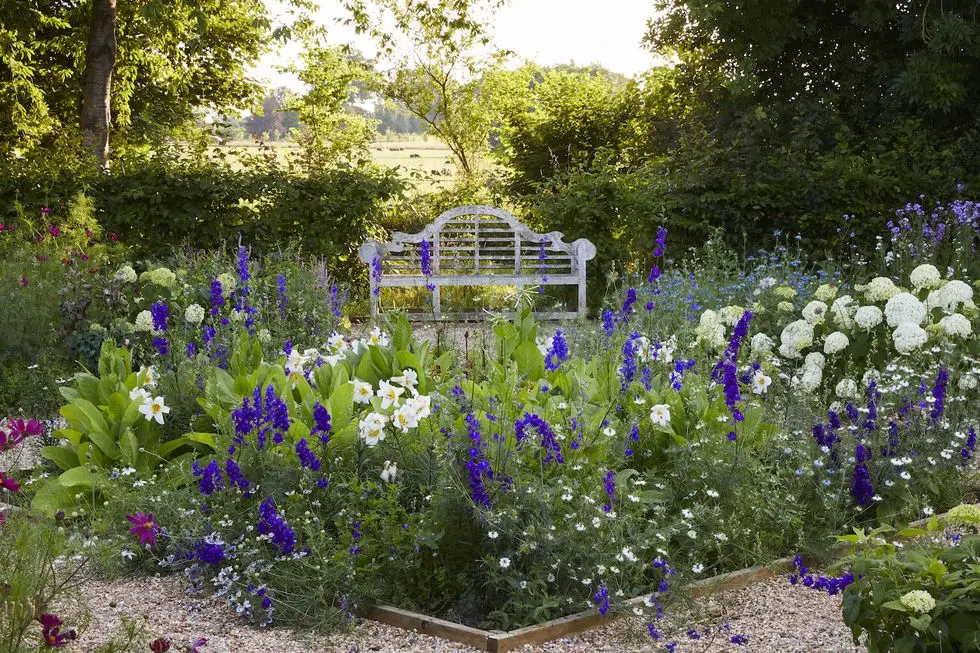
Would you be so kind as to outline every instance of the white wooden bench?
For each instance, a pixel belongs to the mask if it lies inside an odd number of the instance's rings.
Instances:
[[[368,266],[370,281],[370,305],[372,317],[377,315],[381,287],[432,287],[432,317],[441,318],[440,288],[446,286],[502,285],[522,287],[528,285],[574,285],[578,287],[576,312],[541,313],[537,316],[547,319],[562,319],[584,316],[586,308],[586,265],[596,254],[595,244],[584,238],[565,244],[561,232],[535,233],[508,212],[492,206],[473,205],[454,208],[443,213],[431,224],[417,234],[393,233],[390,242],[367,241],[359,248],[359,258]],[[431,275],[425,276],[421,269],[421,252],[423,240],[428,244],[431,258]]]

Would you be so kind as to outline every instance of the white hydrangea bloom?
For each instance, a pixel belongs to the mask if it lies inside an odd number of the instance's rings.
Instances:
[[[123,265],[114,273],[114,278],[117,282],[124,283],[132,283],[136,281],[138,277],[134,269],[128,265]]]
[[[782,312],[789,313],[794,313],[795,309],[794,305],[788,301],[780,301],[777,305],[777,310]]]
[[[824,352],[828,355],[832,355],[844,350],[849,346],[849,339],[845,334],[839,331],[835,331],[826,337],[824,345]]]
[[[919,348],[926,343],[928,339],[928,335],[921,327],[914,323],[910,322],[906,322],[899,325],[893,333],[893,339],[896,350],[900,353],[905,354],[909,353]]]
[[[271,332],[267,329],[263,329],[258,332],[257,336],[260,343],[265,344],[269,343],[272,339]]]
[[[185,310],[185,319],[189,324],[196,325],[201,324],[205,316],[205,309],[198,304],[195,303],[188,306]]]
[[[880,379],[880,374],[877,370],[869,369],[864,374],[862,377],[862,383],[865,388],[869,387],[872,381],[877,383]]]
[[[225,296],[230,296],[236,287],[236,278],[230,273],[225,272],[218,275],[217,280],[222,286],[222,291]]]
[[[813,300],[807,304],[802,311],[802,315],[806,321],[814,325],[823,323],[826,317],[828,307],[826,303],[817,300]]]
[[[804,366],[800,384],[803,389],[809,392],[815,391],[821,385],[823,373],[819,367],[811,366]]]
[[[139,313],[136,318],[134,327],[137,332],[149,332],[153,331],[153,322],[151,312],[148,310],[144,310]]]
[[[175,273],[168,268],[162,267],[143,273],[140,279],[162,287],[172,287],[176,279]]]
[[[712,310],[706,310],[702,315],[696,331],[698,343],[713,348],[718,348],[725,344],[725,328],[718,313]]]
[[[857,325],[864,329],[869,330],[881,324],[883,317],[882,311],[877,306],[863,306],[858,308],[854,315],[854,320]]]
[[[838,382],[835,388],[836,396],[842,399],[854,399],[859,398],[859,392],[857,383],[854,379],[846,378]]]
[[[804,365],[808,367],[816,367],[820,369],[823,369],[825,365],[825,359],[824,355],[818,352],[810,352],[805,358]]]
[[[958,280],[952,280],[941,287],[929,293],[926,302],[929,309],[940,308],[947,312],[953,312],[961,305],[972,305],[973,290],[969,285],[962,281]]]
[[[919,325],[925,320],[927,313],[926,307],[913,294],[902,292],[894,295],[887,301],[884,312],[888,325],[895,328],[901,324],[908,323]]]
[[[913,590],[900,597],[900,602],[915,613],[925,613],[929,612],[934,608],[936,604],[935,600],[928,591],[922,590]]]
[[[854,322],[853,316],[857,308],[856,304],[850,295],[843,295],[835,300],[830,308],[830,312],[835,322],[840,328],[849,329],[853,326]]]
[[[780,337],[781,344],[780,349],[780,353],[787,358],[795,358],[799,357],[801,351],[812,344],[814,330],[812,324],[805,320],[797,320],[788,324],[784,329]]]
[[[815,298],[823,302],[828,302],[833,301],[837,293],[837,289],[835,286],[828,284],[821,284],[816,290],[814,294]]]
[[[752,336],[750,343],[751,350],[753,354],[762,354],[771,352],[775,344],[773,340],[767,335],[763,333],[758,333]]]
[[[720,312],[722,321],[729,326],[735,326],[741,318],[745,312],[745,308],[735,305],[731,305],[722,308]]]
[[[969,337],[972,332],[972,326],[969,320],[964,316],[958,313],[945,316],[939,321],[939,325],[943,332],[950,336]]]
[[[865,296],[870,302],[879,302],[886,301],[899,292],[900,292],[891,279],[884,277],[876,277],[864,288]]]
[[[942,283],[942,278],[938,269],[934,266],[930,264],[922,264],[915,268],[910,275],[910,281],[914,289],[918,290],[936,288]]]
[[[958,383],[958,387],[962,390],[972,390],[976,389],[978,385],[978,381],[976,377],[971,374],[964,374],[960,379]]]

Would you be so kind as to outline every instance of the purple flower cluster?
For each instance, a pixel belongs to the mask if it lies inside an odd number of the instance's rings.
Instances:
[[[420,270],[427,280],[426,287],[430,292],[435,290],[435,285],[429,280],[433,273],[432,265],[431,250],[429,242],[427,240],[423,239],[420,244]]]
[[[249,266],[249,250],[240,244],[238,250],[238,273],[239,277],[242,282],[242,286],[241,290],[243,294],[248,294],[248,287],[247,283],[251,278]]]
[[[349,548],[349,554],[354,557],[360,553],[361,549],[359,542],[361,538],[360,527],[360,521],[355,520],[352,525],[352,542]]]
[[[277,305],[282,319],[286,319],[287,313],[288,298],[287,289],[287,277],[283,274],[279,274],[277,278]]]
[[[301,466],[312,471],[318,471],[322,468],[322,463],[310,449],[307,440],[304,438],[298,441],[296,445],[295,450],[300,462]]]
[[[686,361],[680,360],[674,362],[674,368],[669,377],[671,387],[676,391],[680,391],[683,386],[683,381],[685,373],[696,365],[696,363],[692,358]]]
[[[840,577],[828,577],[821,575],[814,576],[804,564],[800,556],[798,555],[794,557],[795,572],[789,576],[789,582],[794,585],[800,583],[807,587],[818,590],[825,591],[830,595],[835,595],[854,582],[855,578],[853,573],[848,573]]]
[[[614,316],[612,310],[607,309],[603,311],[602,320],[602,327],[607,337],[611,337],[616,330],[616,326]]]
[[[621,389],[620,394],[626,394],[630,384],[635,380],[637,371],[636,351],[635,341],[640,338],[639,332],[632,332],[624,343],[622,351],[623,361],[619,369],[619,373],[621,378]]]
[[[632,448],[635,443],[639,442],[640,429],[638,424],[634,422],[629,433],[624,451],[624,456],[628,458],[632,456],[634,452]]]
[[[624,322],[628,322],[634,311],[634,306],[637,300],[637,292],[635,288],[629,286],[620,312],[621,318]]]
[[[597,590],[593,598],[593,602],[597,605],[598,610],[601,615],[606,615],[610,607],[609,594],[608,588],[605,582],[600,582],[597,588]]]
[[[666,245],[667,229],[661,226],[657,230],[655,247],[653,251],[653,255],[654,259],[663,257]],[[661,275],[661,268],[655,263],[652,267],[647,279],[647,283],[653,283],[658,280]]]
[[[216,317],[219,313],[221,308],[225,305],[222,283],[216,279],[211,281],[210,288],[210,293],[211,315]]]
[[[382,264],[379,256],[373,256],[371,264],[371,272],[372,278],[376,285],[372,293],[376,296],[380,296],[380,283],[382,279]]]
[[[319,402],[315,402],[313,409],[313,416],[314,426],[311,430],[311,435],[318,436],[322,444],[326,445],[329,440],[329,435],[332,429],[331,416],[327,409]]]
[[[870,452],[863,444],[858,443],[855,449],[856,463],[853,469],[851,489],[850,492],[855,501],[858,505],[865,506],[870,504],[873,500],[874,492],[871,482],[870,475],[866,462],[870,459]]]
[[[227,458],[225,466],[225,472],[231,485],[236,486],[243,491],[249,491],[250,483],[242,472],[240,467],[236,461],[231,458]],[[251,496],[251,492],[246,492],[246,496]]]
[[[269,433],[272,432],[272,439],[275,444],[279,444],[283,441],[285,432],[289,429],[291,422],[286,404],[276,396],[273,385],[269,385],[266,390],[264,402],[260,386],[253,391],[251,404],[248,397],[243,398],[242,406],[232,412],[232,420],[236,431],[235,442],[240,445],[245,443],[245,437],[253,432],[257,432],[257,446],[261,451],[264,447]]]
[[[523,417],[515,422],[515,436],[518,444],[522,444],[527,438],[527,431],[529,427],[537,431],[541,438],[540,446],[545,451],[544,464],[554,461],[560,464],[564,463],[564,458],[559,444],[551,427],[546,420],[537,415],[525,412]]]
[[[549,347],[545,356],[545,368],[550,371],[554,371],[558,369],[563,362],[569,359],[569,353],[564,335],[561,330],[556,330]]]
[[[949,370],[945,367],[941,367],[938,373],[933,389],[932,394],[934,401],[932,409],[930,413],[930,421],[936,423],[940,421],[944,411],[947,388],[949,377]]]
[[[331,284],[329,302],[331,313],[335,318],[340,318],[342,315],[342,298],[341,300],[339,289],[335,282]]]
[[[296,539],[294,532],[276,510],[272,497],[267,497],[259,507],[259,519],[256,527],[260,534],[268,536],[273,546],[279,551],[280,555],[289,555],[294,551]]]
[[[154,302],[151,306],[150,311],[154,330],[158,332],[163,332],[167,331],[168,327],[167,323],[169,318],[169,306],[164,302]]]
[[[151,341],[151,345],[157,353],[161,356],[166,356],[169,351],[169,341],[164,337],[156,337]]]
[[[974,427],[970,427],[968,431],[968,436],[967,441],[964,447],[960,452],[961,457],[963,460],[961,464],[965,465],[972,457],[973,453],[975,452],[977,441],[977,432]]]
[[[203,495],[208,496],[219,490],[224,489],[224,483],[221,471],[217,461],[213,460],[205,467],[201,468],[196,460],[192,464],[192,472],[194,477],[200,477],[199,486],[199,490]]]
[[[483,479],[493,480],[493,471],[489,462],[483,455],[483,443],[480,431],[480,421],[470,412],[464,419],[471,442],[468,452],[469,458],[465,466],[467,471],[471,496],[475,504],[487,509],[492,508],[492,502]]]
[[[611,512],[616,499],[615,498],[616,487],[615,482],[615,473],[611,470],[607,470],[604,479],[604,487],[607,497],[607,501],[603,507],[604,512]]]
[[[199,540],[194,546],[194,554],[195,558],[207,564],[215,566],[219,564],[225,559],[226,555],[223,541],[218,533],[213,533]]]

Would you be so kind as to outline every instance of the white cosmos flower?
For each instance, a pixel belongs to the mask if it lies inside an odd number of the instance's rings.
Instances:
[[[385,482],[393,482],[397,475],[397,466],[389,461],[385,461],[383,469],[380,474],[381,479]]]
[[[382,399],[381,409],[387,409],[397,404],[400,397],[405,391],[405,388],[395,386],[386,381],[382,380],[379,384],[379,388],[376,395]]]
[[[651,407],[650,418],[653,424],[659,426],[665,426],[669,424],[671,418],[670,415],[670,406],[666,404],[657,404]]]
[[[772,379],[761,370],[757,370],[753,376],[752,381],[752,390],[754,394],[758,394],[760,395],[765,394],[768,388],[772,383]]]
[[[392,417],[393,424],[404,433],[407,433],[409,428],[414,428],[418,427],[418,416],[416,411],[411,402],[407,402],[396,409]]]
[[[354,378],[352,382],[354,386],[354,400],[356,403],[369,404],[371,399],[374,395],[374,391],[372,386],[370,383]]]
[[[164,415],[170,412],[170,408],[165,405],[163,396],[159,396],[154,398],[146,400],[139,408],[139,412],[143,414],[148,421],[155,421],[160,424],[164,424]]]

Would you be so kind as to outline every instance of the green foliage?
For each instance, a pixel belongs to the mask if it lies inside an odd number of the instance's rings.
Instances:
[[[980,550],[980,535],[965,536],[948,547],[942,542],[921,540],[899,550],[894,545],[880,544],[881,528],[869,534],[860,529],[855,535],[838,538],[853,545],[855,550],[834,567],[847,567],[856,580],[844,590],[842,614],[856,641],[860,639],[871,653],[897,652],[968,651],[980,647],[980,602],[977,598],[980,585],[980,568],[976,563]],[[929,531],[937,531],[938,525],[934,519],[929,526]]]

